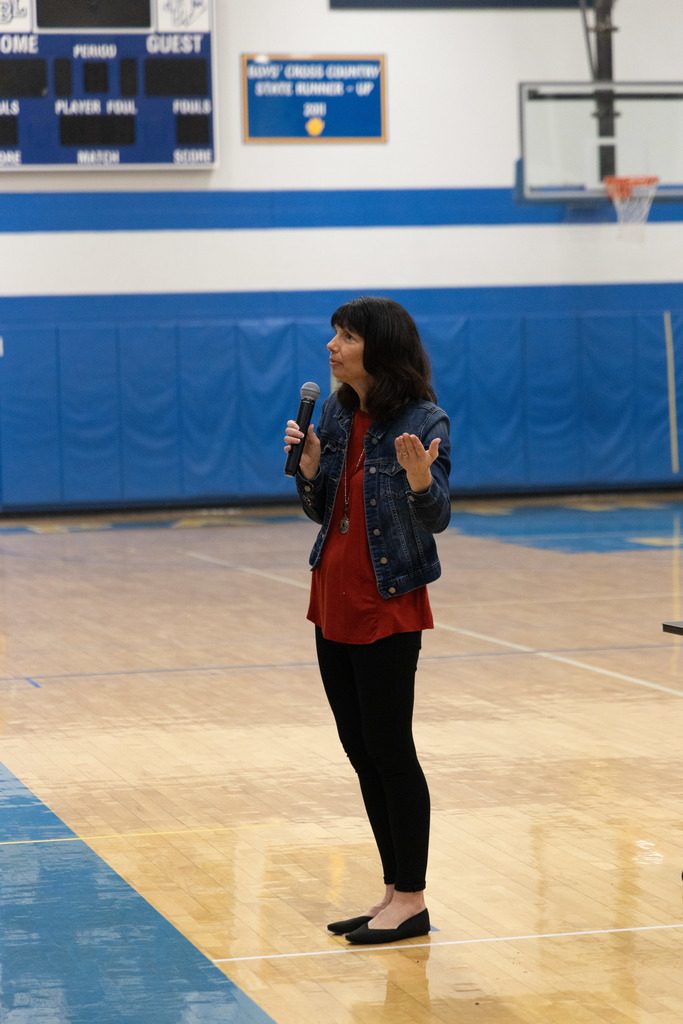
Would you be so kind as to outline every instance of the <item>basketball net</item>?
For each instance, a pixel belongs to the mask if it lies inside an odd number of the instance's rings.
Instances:
[[[644,228],[659,181],[657,176],[606,176],[604,182],[608,194],[614,205],[621,236],[642,239],[644,235]]]

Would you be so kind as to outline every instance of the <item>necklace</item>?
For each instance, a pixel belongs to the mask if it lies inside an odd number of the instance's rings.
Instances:
[[[347,534],[349,527],[349,498],[347,486],[347,461],[345,458],[344,467],[344,501],[343,512],[339,524],[339,532],[343,534]],[[365,454],[365,450],[363,448],[352,474],[352,476],[356,473]]]

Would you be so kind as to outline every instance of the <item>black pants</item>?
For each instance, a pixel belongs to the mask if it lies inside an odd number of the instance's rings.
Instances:
[[[326,640],[316,626],[317,655],[324,687],[334,715],[342,745],[358,776],[366,810],[380,854],[385,882],[406,893],[424,890],[429,840],[430,798],[426,781],[417,757],[412,732],[415,675],[421,644],[421,632],[395,634],[368,645],[345,644]]]

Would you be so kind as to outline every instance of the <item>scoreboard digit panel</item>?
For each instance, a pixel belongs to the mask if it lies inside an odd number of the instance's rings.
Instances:
[[[37,25],[38,29],[81,29],[90,30],[120,28],[125,29],[135,28],[144,29],[151,29],[151,0],[97,0],[72,0],[68,3],[63,0],[36,0],[36,11]]]
[[[198,169],[215,167],[217,159],[214,125],[213,0],[4,0],[0,5],[0,171],[37,170]]]

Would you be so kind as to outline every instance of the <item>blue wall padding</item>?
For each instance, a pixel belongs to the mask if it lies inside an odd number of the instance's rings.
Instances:
[[[182,425],[183,479],[184,493],[191,499],[200,498],[205,495],[243,493],[243,485],[238,455],[241,450],[241,441],[238,435],[240,402],[237,385],[237,328],[230,324],[183,325],[180,329],[180,383],[179,400],[183,411]]]
[[[177,328],[173,325],[142,324],[121,327],[119,333],[119,351],[120,367],[118,387],[120,398],[120,426],[122,437],[122,458],[123,492],[125,499],[133,501],[162,500],[165,496],[182,494],[182,417],[179,399],[179,363],[177,349]]]
[[[60,413],[60,447],[62,467],[61,494],[64,501],[73,503],[98,501],[119,502],[122,497],[118,386],[111,386],[119,378],[117,332],[111,327],[80,328],[70,327],[57,330],[57,341],[59,360],[58,398]]]
[[[448,395],[447,409],[450,419],[451,438],[456,445],[457,474],[461,487],[468,488],[472,487],[474,454],[470,444],[463,441],[469,436],[473,419],[473,406],[470,384],[470,354],[468,341],[469,319],[466,315],[449,318],[430,319],[428,340],[424,331],[424,320],[419,321],[429,349],[433,378],[437,391],[437,398],[442,404]]]
[[[472,485],[477,486],[477,481],[488,480],[493,488],[503,490],[513,486],[525,475],[526,449],[524,404],[520,399],[525,389],[523,350],[522,321],[517,318],[481,318],[469,320],[469,341],[470,445],[472,464]],[[441,402],[440,390],[436,379],[437,393]],[[428,327],[424,332],[428,338]]]
[[[608,481],[619,482],[626,481],[633,468],[633,456],[636,443],[633,418],[635,391],[637,386],[634,361],[634,338],[629,319],[622,317],[589,317],[582,318],[580,351],[582,386],[582,442],[584,453],[584,461],[591,473]],[[586,454],[590,454],[590,461],[586,463]]]
[[[220,320],[58,324],[48,327],[7,326],[3,333],[5,354],[0,364],[0,458],[4,510],[293,499],[293,485],[284,475],[284,423],[297,412],[301,383],[316,380],[324,396],[330,390],[327,342],[332,334],[328,318],[266,316]],[[434,382],[440,403],[451,415],[453,450],[453,493],[508,492],[678,485],[679,477],[672,467],[665,329],[661,312],[562,313],[521,315],[513,311],[508,315],[422,315],[416,317],[432,360]],[[676,406],[682,419],[683,313],[671,316],[677,365]]]
[[[234,385],[238,394],[238,416],[232,452],[239,465],[243,493],[265,498],[278,483],[283,471],[283,441],[277,444],[278,434],[283,437],[286,420],[296,414],[292,410],[300,385],[295,376],[296,358],[296,324],[274,320],[265,320],[260,322],[239,324],[237,330],[237,373]]]
[[[22,506],[48,506],[63,502],[62,481],[61,442],[56,330],[37,327],[13,327],[4,333],[4,355],[0,364],[0,463],[3,493],[9,494],[13,503]]]
[[[524,367],[527,395],[527,472],[532,479],[545,479],[549,487],[564,486],[568,479],[579,480],[583,478],[582,399],[579,357],[579,322],[577,317],[550,317],[541,316],[528,318],[525,325],[526,347]]]

